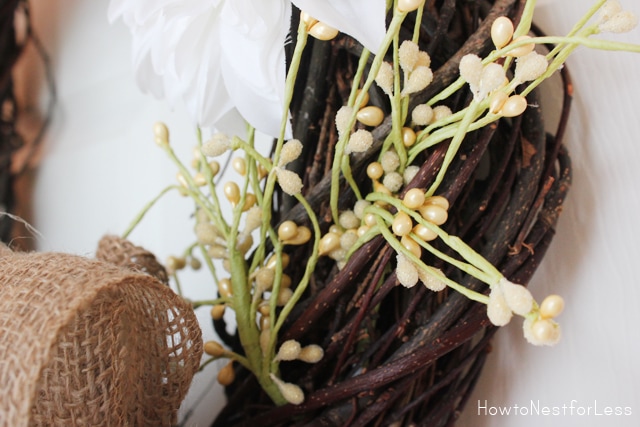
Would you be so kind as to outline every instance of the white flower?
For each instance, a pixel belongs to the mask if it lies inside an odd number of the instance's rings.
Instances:
[[[168,100],[174,106],[182,99],[193,118],[200,126],[239,135],[245,131],[243,118],[257,129],[271,136],[278,136],[283,112],[285,76],[285,58],[284,47],[290,24],[292,3],[315,18],[352,36],[374,53],[378,50],[385,33],[385,0],[379,0],[139,0],[110,0],[108,15],[111,22],[121,17],[133,34],[133,59],[136,81],[143,91]]]

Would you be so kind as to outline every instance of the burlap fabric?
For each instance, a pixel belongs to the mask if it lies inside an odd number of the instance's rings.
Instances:
[[[201,332],[190,305],[153,277],[100,261],[59,253],[14,253],[2,245],[0,254],[0,426],[169,426],[175,423],[177,410],[199,365],[202,352]]]

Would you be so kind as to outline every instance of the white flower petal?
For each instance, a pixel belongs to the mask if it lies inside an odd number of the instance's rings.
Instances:
[[[222,73],[226,87],[237,109],[248,122],[257,129],[271,136],[279,136],[284,103],[285,63],[284,43],[288,33],[291,10],[290,2],[285,0],[235,0],[225,2],[222,11],[220,25],[220,37],[222,41]],[[291,134],[290,128],[285,137],[290,138]]]
[[[386,0],[381,0],[292,0],[297,7],[314,18],[351,36],[360,42],[371,52],[376,53],[379,49],[385,34]]]

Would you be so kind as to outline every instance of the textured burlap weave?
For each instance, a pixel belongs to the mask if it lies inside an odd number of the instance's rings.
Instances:
[[[199,365],[202,352],[201,332],[191,306],[152,276],[96,260],[56,253],[14,253],[3,245],[0,249],[0,426],[169,426],[175,423],[177,410]]]

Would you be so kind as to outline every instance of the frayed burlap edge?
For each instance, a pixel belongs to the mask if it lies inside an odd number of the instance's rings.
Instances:
[[[0,251],[0,393],[3,397],[0,406],[0,426],[54,425],[59,426],[104,425],[169,426],[175,423],[177,411],[199,366],[202,350],[201,332],[191,306],[157,280],[146,274],[134,272],[99,261],[60,253],[14,253],[3,246]]]

